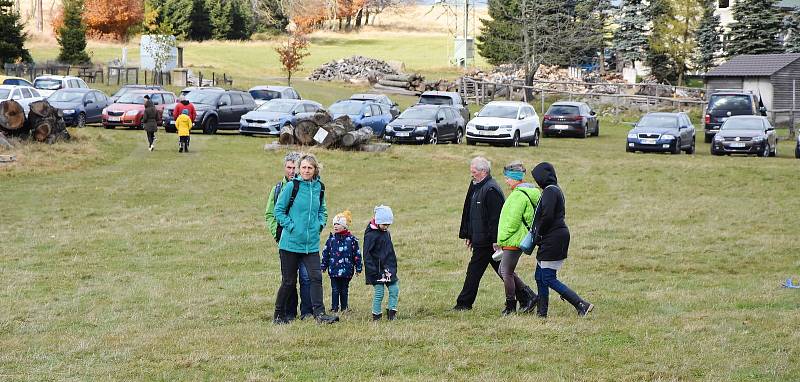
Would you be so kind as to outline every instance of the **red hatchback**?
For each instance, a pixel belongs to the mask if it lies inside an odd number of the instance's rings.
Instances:
[[[102,112],[102,123],[105,128],[110,129],[120,126],[142,128],[142,118],[144,111],[144,96],[149,95],[155,106],[157,111],[158,124],[161,125],[161,118],[165,105],[171,105],[175,103],[175,95],[169,92],[157,90],[147,90],[143,91],[134,91],[126,93],[114,103],[105,108]]]

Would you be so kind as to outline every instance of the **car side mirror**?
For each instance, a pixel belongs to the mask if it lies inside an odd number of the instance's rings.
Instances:
[[[20,96],[16,95],[11,98],[14,100],[20,100],[21,98]]]
[[[85,107],[86,106],[93,103],[95,102],[92,100],[86,100],[84,103]]]
[[[681,129],[686,129],[689,127],[684,125],[679,127]]]
[[[767,111],[766,107],[763,107],[763,106],[759,108],[759,111],[762,112],[762,113]]]
[[[299,113],[295,110],[294,110],[290,113],[293,115],[297,115]]]
[[[228,106],[228,103],[223,101],[224,102],[220,102],[218,106],[220,107],[224,106]]]
[[[441,117],[437,117],[436,122],[438,123],[443,121],[445,119]]]
[[[524,120],[526,117],[525,115],[521,115],[517,118],[520,120]]]
[[[366,117],[370,117],[372,116],[371,112],[365,112],[363,115],[363,117],[368,118]]]
[[[473,115],[475,116],[473,117],[478,117],[479,116],[479,112],[475,112]]]
[[[596,116],[596,112],[594,111],[590,111],[589,115],[592,116]]]
[[[771,126],[767,128],[766,131],[774,131],[775,129],[775,128]]]

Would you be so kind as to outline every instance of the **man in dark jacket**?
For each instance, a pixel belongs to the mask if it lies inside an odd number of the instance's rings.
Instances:
[[[574,306],[580,316],[584,316],[593,309],[594,305],[582,299],[573,291],[557,279],[557,272],[562,266],[567,257],[570,238],[570,234],[565,221],[565,198],[557,182],[556,172],[550,163],[542,162],[532,170],[532,175],[542,191],[540,199],[534,215],[533,226],[534,244],[538,246],[535,278],[539,294],[537,314],[542,317],[547,317],[549,298],[549,289],[553,289],[564,299]]]
[[[497,234],[500,215],[505,199],[501,189],[491,175],[491,165],[487,159],[479,156],[471,160],[470,169],[472,177],[464,203],[459,233],[459,238],[464,239],[467,247],[472,250],[472,256],[468,265],[464,284],[453,310],[471,310],[477,295],[481,279],[488,265],[491,265],[495,272],[499,276],[499,261],[492,260],[492,255],[497,249]],[[536,303],[536,296],[530,288],[526,286],[515,291],[520,305],[520,310],[527,312],[531,311]]]

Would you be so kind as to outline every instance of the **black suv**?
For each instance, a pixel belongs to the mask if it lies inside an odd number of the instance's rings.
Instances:
[[[705,143],[710,143],[715,135],[719,130],[721,126],[729,117],[737,115],[757,115],[766,116],[766,109],[755,94],[749,91],[738,89],[719,89],[710,94],[704,117],[704,123]]]
[[[218,129],[225,130],[239,130],[241,116],[257,108],[252,96],[247,92],[235,90],[225,90],[218,88],[208,88],[204,87],[193,90],[184,97],[195,106],[196,116],[192,129],[202,129],[204,134],[214,134]],[[163,116],[166,125],[173,125],[172,114],[175,104],[165,107]]]

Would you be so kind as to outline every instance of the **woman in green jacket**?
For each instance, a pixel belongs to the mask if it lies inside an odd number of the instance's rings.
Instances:
[[[519,246],[528,231],[533,220],[534,212],[541,193],[532,184],[522,182],[526,170],[521,162],[513,162],[504,168],[505,182],[512,190],[505,202],[502,209],[498,226],[498,244],[503,251],[500,266],[500,273],[503,280],[506,298],[506,305],[501,315],[508,315],[515,312],[517,303],[515,292],[518,288],[527,288],[524,283],[514,272],[522,252]],[[519,307],[521,311],[527,313],[533,311],[539,299],[535,296],[526,305]]]

